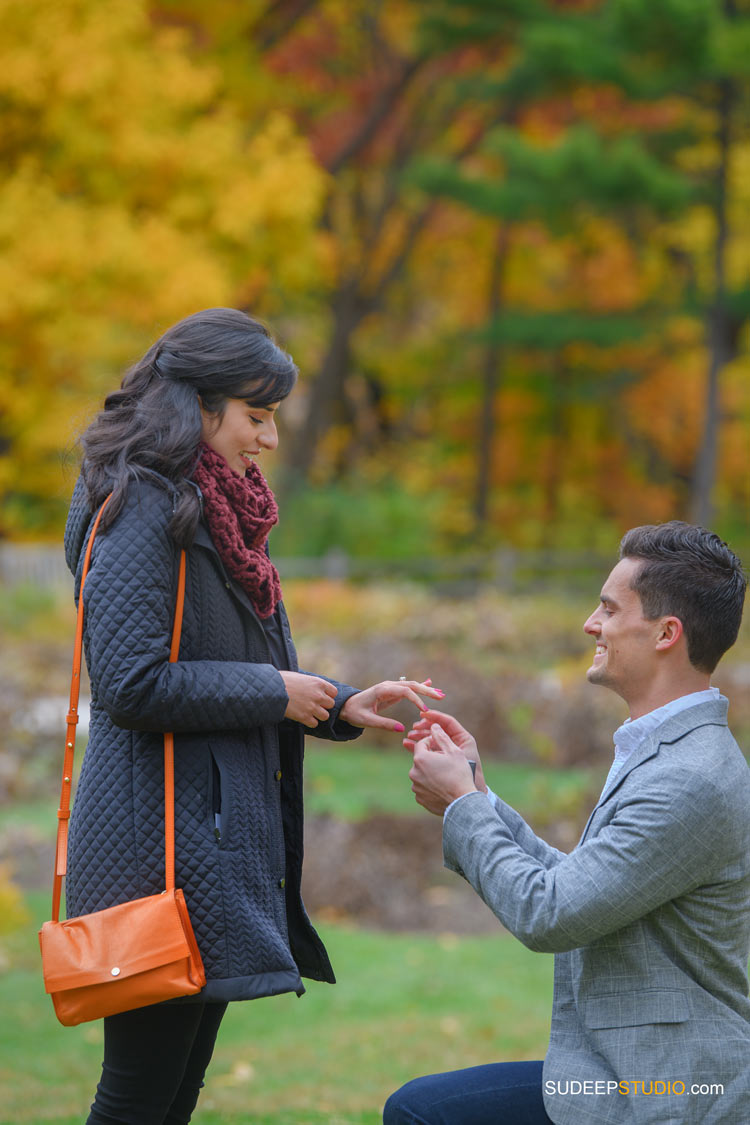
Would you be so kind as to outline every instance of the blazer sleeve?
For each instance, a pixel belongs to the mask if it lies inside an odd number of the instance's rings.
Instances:
[[[686,772],[672,778],[670,785],[651,786],[648,791],[621,795],[612,819],[599,833],[550,866],[543,855],[525,849],[500,811],[493,810],[482,794],[470,795],[457,802],[446,817],[443,833],[445,865],[464,876],[508,930],[533,951],[562,952],[583,946],[636,920],[666,902],[688,893],[711,879],[721,865],[725,813],[723,795],[705,777]]]
[[[513,839],[526,854],[542,863],[544,867],[549,868],[564,859],[567,853],[561,851],[537,836],[520,814],[497,795],[493,793],[496,811],[503,823],[507,828]]]
[[[179,553],[166,528],[172,508],[167,493],[140,504],[139,490],[134,488],[117,520],[106,533],[98,532],[83,595],[88,667],[96,684],[96,701],[118,726],[135,730],[191,732],[235,729],[282,720],[289,699],[279,672],[270,664],[206,660],[169,662],[176,594]]]

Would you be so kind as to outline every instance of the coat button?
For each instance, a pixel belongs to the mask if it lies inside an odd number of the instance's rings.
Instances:
[[[279,781],[282,779],[282,772],[281,770],[277,770],[274,775],[276,780]]]
[[[283,889],[285,886],[285,878],[281,877],[278,881],[278,886]]]

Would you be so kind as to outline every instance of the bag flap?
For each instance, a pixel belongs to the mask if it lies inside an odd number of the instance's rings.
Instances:
[[[174,896],[182,892],[173,890],[59,922],[46,921],[39,932],[45,986],[47,993],[121,980],[138,973],[190,957],[190,949]]]

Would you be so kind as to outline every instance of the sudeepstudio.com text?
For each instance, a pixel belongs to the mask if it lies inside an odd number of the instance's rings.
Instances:
[[[648,1080],[630,1079],[617,1081],[613,1080],[545,1080],[544,1086],[547,1096],[567,1096],[586,1095],[611,1096],[615,1094],[623,1096],[721,1096],[724,1092],[723,1084],[696,1083],[690,1084],[680,1080]]]

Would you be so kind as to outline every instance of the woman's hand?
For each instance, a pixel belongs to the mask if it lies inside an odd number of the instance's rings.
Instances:
[[[315,728],[320,721],[326,721],[337,696],[337,690],[334,685],[321,678],[292,671],[280,671],[289,700],[284,717],[297,721],[309,728]]]
[[[386,729],[402,733],[405,728],[401,723],[393,719],[380,715],[379,711],[402,700],[407,700],[412,703],[423,713],[428,713],[428,709],[422,699],[421,693],[436,699],[444,698],[445,693],[438,689],[432,687],[430,681],[421,682],[415,681],[400,680],[398,681],[383,681],[348,698],[339,713],[343,720],[355,726]]]
[[[477,789],[486,792],[487,788],[482,769],[481,761],[474,737],[452,715],[434,710],[426,710],[415,722],[403,742],[404,746],[413,752],[417,743],[423,740],[431,738],[433,725],[437,725],[445,732],[455,745],[459,747],[467,760],[476,762],[475,783]],[[426,744],[431,749],[436,748],[434,738]]]

